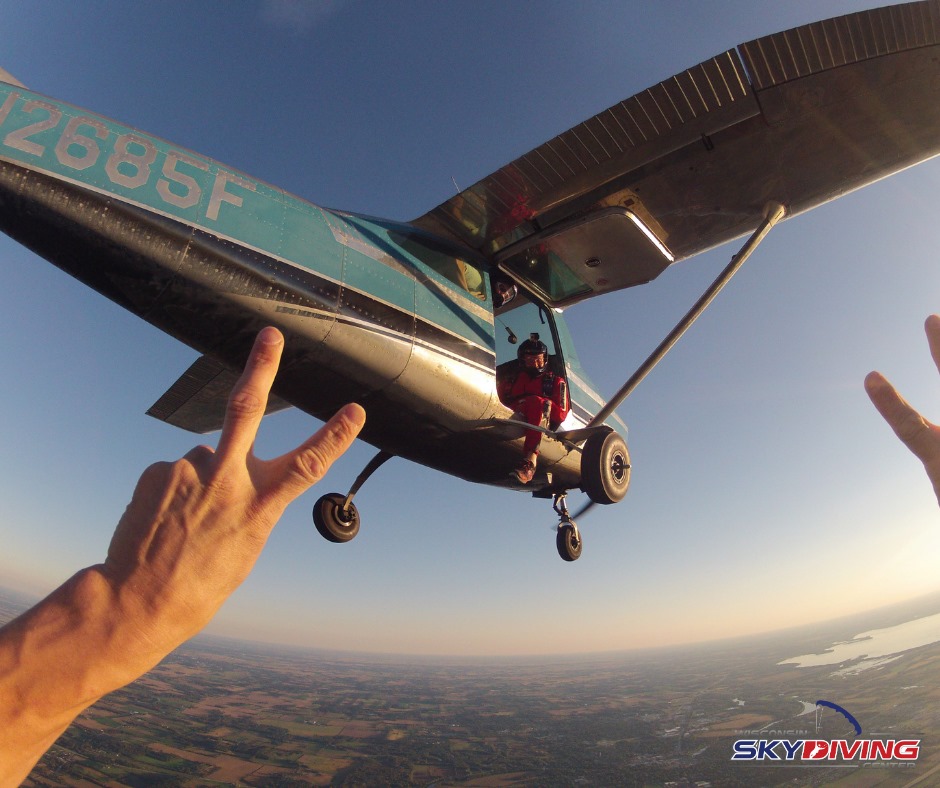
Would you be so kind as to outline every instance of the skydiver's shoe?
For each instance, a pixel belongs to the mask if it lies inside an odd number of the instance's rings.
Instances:
[[[528,460],[523,460],[518,467],[514,469],[513,474],[520,483],[525,484],[531,482],[534,476],[535,468],[535,464]]]

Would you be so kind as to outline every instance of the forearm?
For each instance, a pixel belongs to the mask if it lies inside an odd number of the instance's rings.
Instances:
[[[130,682],[157,663],[173,647],[148,638],[147,614],[116,590],[96,566],[80,572],[35,607],[0,630],[0,786],[18,785],[46,750],[81,711],[106,694]]]
[[[283,336],[270,327],[260,332],[241,376],[230,397],[217,451],[200,445],[174,463],[158,463],[145,470],[111,541],[105,564],[83,570],[31,610],[0,630],[0,787],[17,784],[76,716],[102,696],[133,681],[207,624],[224,601],[249,573],[274,526],[287,504],[323,477],[332,462],[348,448],[364,424],[365,412],[355,404],[342,408],[318,432],[292,451],[268,461],[258,460],[251,451],[283,347]]]

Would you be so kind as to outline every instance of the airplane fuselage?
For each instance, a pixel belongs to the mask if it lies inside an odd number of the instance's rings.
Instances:
[[[521,430],[495,429],[486,422],[512,415],[496,395],[496,335],[488,261],[413,227],[326,210],[201,156],[96,115],[12,85],[0,84],[0,229],[94,289],[180,341],[238,370],[256,333],[263,325],[276,325],[287,335],[287,346],[274,392],[311,415],[324,419],[345,402],[358,401],[370,415],[362,438],[383,450],[476,482],[512,487],[508,473],[518,460]],[[580,453],[547,438],[542,446],[541,475],[530,490],[569,489],[580,484]],[[582,426],[601,403],[587,380],[571,380],[574,405],[569,427]],[[432,264],[448,257],[470,260],[480,276],[470,289],[440,273]]]

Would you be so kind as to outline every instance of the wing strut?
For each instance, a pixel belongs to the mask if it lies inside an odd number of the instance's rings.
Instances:
[[[760,243],[769,231],[786,213],[784,206],[779,203],[771,202],[765,207],[765,218],[740,250],[693,306],[647,359],[641,365],[614,396],[594,417],[585,427],[588,428],[603,424],[672,347],[703,312]]]

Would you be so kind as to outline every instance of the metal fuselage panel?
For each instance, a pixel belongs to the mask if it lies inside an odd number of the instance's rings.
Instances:
[[[332,213],[198,155],[93,114],[10,85],[0,84],[0,229],[99,292],[179,340],[238,369],[259,328],[276,324],[288,338],[275,392],[305,412],[324,419],[346,402],[359,401],[369,413],[363,439],[386,451],[475,482],[506,486],[509,470],[518,460],[522,434],[481,428],[479,422],[511,415],[496,397],[492,307],[437,279],[396,244],[384,223]],[[580,455],[550,440],[543,442],[544,467],[552,471],[554,488],[578,486]]]

